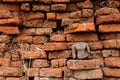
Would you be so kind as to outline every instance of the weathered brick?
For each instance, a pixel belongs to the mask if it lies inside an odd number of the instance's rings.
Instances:
[[[0,43],[0,51],[4,51],[6,47],[6,44],[4,43]]]
[[[118,0],[108,0],[108,6],[111,7],[115,8],[120,7],[120,1]]]
[[[10,60],[8,59],[0,59],[0,67],[4,66],[5,67],[10,66]]]
[[[45,20],[43,23],[42,27],[49,28],[56,28],[57,26],[57,22],[55,21],[51,21]]]
[[[119,23],[120,21],[120,14],[109,14],[111,15],[106,15],[97,17],[96,19],[96,23],[99,24],[112,23]]]
[[[41,68],[40,71],[40,76],[43,77],[62,77],[62,69],[58,68]]]
[[[31,59],[42,58],[46,58],[47,57],[46,52],[42,51],[24,51],[22,54],[22,59]]]
[[[105,33],[100,35],[100,39],[102,40],[115,39],[120,39],[120,33]]]
[[[94,23],[74,23],[69,25],[67,25],[69,26],[64,28],[64,33],[67,34],[65,33],[70,33],[83,32],[95,32],[95,27]]]
[[[49,65],[48,66],[48,61],[43,59],[36,59],[32,61],[32,67],[36,68],[40,68],[39,67],[41,68],[44,67],[48,67]]]
[[[69,3],[71,1],[69,0],[52,0],[53,3]]]
[[[68,19],[69,17],[69,13],[56,13],[56,18],[57,20],[64,19]]]
[[[0,42],[7,43],[9,40],[9,36],[7,35],[0,35]]]
[[[99,59],[93,59],[91,60],[68,60],[67,62],[67,66],[69,69],[76,70],[89,69],[95,69],[100,68],[102,61]]]
[[[38,76],[39,76],[39,68],[28,68],[27,71],[27,76],[31,77]]]
[[[43,44],[31,44],[30,46],[30,50],[33,51],[37,51],[42,50],[43,46]]]
[[[66,40],[69,41],[97,41],[98,40],[98,36],[96,34],[90,33],[82,33],[78,34],[67,34],[66,36]]]
[[[98,50],[103,48],[103,46],[101,42],[99,41],[95,41],[97,42],[88,42],[90,49],[91,50]]]
[[[53,41],[65,41],[65,35],[63,34],[53,34],[51,35],[50,36],[50,40]]]
[[[63,71],[64,69],[64,76],[67,77],[71,77],[73,72],[71,71],[73,70],[68,69],[70,68],[64,67]]]
[[[52,32],[52,28],[36,28],[36,33],[34,34],[39,35],[50,35]]]
[[[119,13],[119,10],[116,8],[102,7],[104,8],[101,8],[97,10],[96,9],[95,16],[99,16],[112,14],[117,13],[115,14]]]
[[[120,69],[115,69],[117,68],[113,69],[115,68],[103,68],[103,70],[104,76],[113,77],[120,77]]]
[[[14,42],[21,42],[26,43],[24,42],[28,43],[32,43],[32,38],[34,37],[30,36],[20,35],[22,36],[18,36],[13,39]]]
[[[49,52],[48,56],[50,60],[51,59],[65,59],[71,57],[71,51],[69,50],[64,50],[66,51],[54,52]]]
[[[97,58],[102,59],[103,58],[102,53],[102,51],[100,50],[96,50],[94,51],[90,51],[90,56],[89,54],[88,58],[93,59],[99,59]]]
[[[11,64],[12,67],[22,68],[23,66],[23,62],[21,61],[12,61]]]
[[[111,40],[106,40],[102,41],[102,43],[105,49],[106,48],[120,48],[120,44],[119,46],[120,40],[118,39],[115,40],[115,39]]]
[[[83,9],[82,12],[82,17],[92,17],[94,12],[93,9]]]
[[[80,19],[82,15],[81,16],[81,11],[77,11],[75,12],[71,12],[69,16],[69,18],[74,19]]]
[[[72,3],[73,4],[68,4],[67,11],[75,11],[79,10],[79,9],[76,4]]]
[[[108,67],[120,67],[120,61],[119,63],[120,59],[119,57],[108,57],[110,58],[105,58],[105,65]]]
[[[80,79],[87,79],[85,80],[90,79],[102,79],[103,78],[103,74],[101,70],[102,69],[96,69],[94,70],[90,70],[82,71],[84,70],[80,71],[74,71],[73,74],[75,78]]]
[[[67,49],[67,47],[66,43],[57,43],[51,42],[49,43],[44,43],[43,50],[48,51],[54,51],[59,50],[63,50]]]
[[[72,2],[79,2],[81,0],[69,0]]]
[[[13,18],[13,16],[12,12],[11,12],[8,10],[0,10],[0,19],[1,19]]]
[[[47,19],[48,20],[55,20],[56,18],[56,14],[52,12],[50,13],[46,13]]]
[[[20,60],[20,55],[18,51],[16,51],[12,53],[11,58],[13,61],[18,60]]]
[[[102,33],[115,32],[120,32],[119,28],[120,28],[119,25],[120,27],[120,24],[105,24],[107,25],[103,24],[105,25],[99,25],[99,32]]]
[[[66,59],[53,59],[55,60],[51,60],[51,66],[54,67],[64,67],[66,64]]]
[[[48,38],[45,36],[34,36],[33,39],[33,43],[35,44],[44,43],[48,41]]]
[[[25,28],[21,34],[28,35],[35,35],[35,30],[37,29],[33,28]]]
[[[37,2],[48,4],[51,4],[52,1],[50,0],[34,0]]]
[[[49,12],[50,10],[50,6],[49,5],[37,4],[33,4],[32,7],[32,11],[38,11]]]
[[[6,80],[22,80],[19,78],[11,77],[7,77]]]
[[[34,77],[34,80],[40,80],[40,77]]]
[[[2,0],[2,2],[7,2],[11,3],[20,2],[33,2],[35,0]]]
[[[5,34],[19,34],[19,30],[18,27],[14,27],[8,26],[2,27],[1,25],[0,29],[0,33],[1,32]]]
[[[40,80],[64,80],[61,78],[40,78]]]
[[[51,7],[51,11],[65,11],[67,9],[67,5],[65,4],[52,4]]]
[[[30,4],[28,3],[22,3],[21,6],[21,10],[26,11],[30,11]]]
[[[12,76],[10,77],[18,76],[22,76],[22,73],[20,68],[16,68],[6,67],[0,67],[0,76]]]
[[[5,78],[4,77],[0,77],[0,80],[5,80]]]
[[[118,50],[113,49],[109,50],[102,50],[102,53],[103,57],[110,57],[111,56],[116,57],[120,56],[120,51]]]

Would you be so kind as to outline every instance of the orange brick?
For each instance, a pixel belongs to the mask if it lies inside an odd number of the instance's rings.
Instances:
[[[66,59],[53,59],[55,60],[51,60],[51,66],[54,67],[64,67],[66,64]]]
[[[65,41],[65,35],[63,34],[53,34],[51,35],[50,36],[50,40],[53,41]]]
[[[75,11],[79,10],[78,6],[76,4],[72,3],[73,4],[68,4],[67,11],[72,11],[70,12]]]
[[[108,0],[108,6],[114,8],[120,7],[120,1],[118,0]]]
[[[117,68],[113,69],[115,68],[103,68],[103,70],[104,76],[113,77],[120,77],[120,69],[115,69]]]
[[[48,61],[43,59],[36,59],[32,61],[32,67],[36,68],[39,67],[37,68],[41,67],[39,68],[44,67],[48,67],[49,65],[48,66]]]
[[[10,60],[8,59],[0,59],[0,64],[1,68],[3,65],[5,67],[10,66]]]
[[[40,77],[34,77],[34,80],[40,80]]]
[[[30,4],[28,3],[22,3],[21,6],[21,10],[26,11],[30,11]]]
[[[95,32],[95,27],[94,23],[76,23],[72,24],[68,25],[69,26],[64,28],[64,33],[69,33],[82,32]]]
[[[46,14],[47,16],[47,20],[55,20],[56,18],[56,14],[54,13],[48,13]]]
[[[27,71],[27,76],[32,77],[38,76],[39,74],[39,68],[28,68]]]
[[[55,21],[50,21],[46,20],[43,22],[43,26],[41,27],[48,28],[56,28],[57,26],[57,22]]]
[[[42,58],[46,58],[47,57],[46,52],[42,51],[24,51],[22,54],[22,59],[31,59]]]
[[[56,43],[52,42],[50,43],[44,43],[43,48],[43,50],[48,51],[54,51],[59,50],[63,50],[67,49],[66,43]]]
[[[120,24],[105,24],[107,25],[103,24],[105,25],[99,25],[99,32],[102,33],[107,33],[110,32],[108,33],[113,32],[120,32]]]
[[[39,2],[47,4],[51,4],[52,1],[50,0],[36,0],[34,1]]]
[[[77,11],[75,12],[71,12],[69,16],[70,19],[80,19],[81,17],[81,11]]]
[[[20,80],[20,78],[8,77],[7,76],[6,80]]]
[[[33,2],[35,0],[2,0],[2,2],[7,2],[11,3],[20,2]]]
[[[58,51],[54,52],[49,52],[48,57],[49,55],[49,59],[64,59],[72,57],[71,56],[71,51],[69,50],[63,50],[65,51],[56,52]]]
[[[36,28],[36,33],[34,34],[39,35],[50,35],[52,32],[52,28]]]
[[[0,42],[2,42],[7,43],[9,40],[9,36],[7,35],[0,35]]]
[[[1,19],[13,18],[13,16],[12,12],[11,12],[8,10],[0,10],[0,19]]]
[[[1,25],[0,29],[0,33],[1,32],[5,34],[19,34],[19,32],[18,27],[13,27],[9,26],[3,27]]]
[[[118,50],[113,49],[109,50],[102,50],[102,53],[103,57],[110,57],[111,56],[116,57],[120,56],[120,51]]]
[[[5,80],[5,78],[4,77],[0,77],[0,80]]]
[[[43,43],[47,42],[48,38],[45,36],[34,36],[33,39],[33,43],[36,44]]]
[[[6,47],[6,44],[4,43],[0,43],[1,47],[0,45],[0,51],[4,51]]]
[[[51,11],[65,11],[67,9],[67,5],[65,4],[52,4],[51,7]]]
[[[69,13],[56,13],[56,18],[57,20],[64,19],[68,19],[69,17]]]
[[[99,59],[93,59],[91,60],[71,60],[67,61],[67,66],[69,69],[76,70],[89,69],[95,69],[100,68],[101,64],[102,63],[104,63]]]
[[[69,3],[71,1],[69,0],[52,0],[53,3]]]
[[[35,35],[35,30],[37,29],[33,28],[26,28],[26,30],[25,28],[21,34],[26,35]]]
[[[32,43],[32,38],[34,37],[30,36],[26,36],[22,35],[17,37],[16,37],[12,40],[15,42],[22,42],[25,43],[23,42]]]
[[[22,73],[20,68],[16,68],[6,67],[0,67],[0,76],[9,76],[13,77],[22,76]]]
[[[69,41],[98,41],[98,36],[96,34],[90,33],[80,33],[78,34],[67,34],[66,36],[66,40]]]
[[[94,13],[93,9],[83,9],[82,12],[82,17],[86,17],[84,18],[88,17],[92,17]]]
[[[12,67],[22,68],[23,66],[23,62],[21,61],[12,61],[11,64]]]
[[[43,77],[62,77],[62,69],[58,68],[43,68],[41,69],[40,70],[40,76]]]
[[[14,52],[13,52],[11,56],[13,61],[18,60],[20,60],[20,55],[18,51]]]

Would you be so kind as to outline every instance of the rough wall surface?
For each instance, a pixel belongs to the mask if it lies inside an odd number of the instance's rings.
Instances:
[[[87,79],[96,80],[120,80],[120,22],[120,0],[0,0],[0,58],[0,80],[89,80]],[[71,53],[71,46],[78,42],[84,42],[88,43],[90,47],[91,53],[87,59],[81,60],[77,59],[73,59]]]

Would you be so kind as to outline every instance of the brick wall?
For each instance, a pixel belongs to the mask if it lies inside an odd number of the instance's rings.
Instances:
[[[96,80],[120,80],[120,23],[120,0],[0,0],[0,58],[0,80],[89,80],[87,79]],[[78,42],[84,42],[88,43],[90,47],[91,53],[87,59],[81,60],[77,59],[73,59],[71,53],[71,46]]]

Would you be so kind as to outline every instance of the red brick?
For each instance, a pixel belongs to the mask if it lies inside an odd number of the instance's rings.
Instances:
[[[77,11],[75,12],[71,12],[69,18],[74,19],[80,19],[81,17],[81,11]]]
[[[120,7],[120,1],[118,0],[108,0],[108,6],[111,7],[115,8]]]
[[[52,0],[53,3],[69,3],[71,1],[69,0]]]
[[[47,4],[51,4],[52,1],[50,0],[36,0],[34,1],[39,2]]]
[[[67,11],[75,11],[79,10],[79,9],[76,4],[72,3],[73,4],[68,4]]]
[[[69,69],[76,70],[89,69],[95,69],[100,68],[102,61],[99,59],[93,59],[91,60],[68,60],[67,62],[67,66]]]
[[[40,76],[43,77],[62,77],[62,69],[58,68],[43,68],[41,69],[40,70]]]
[[[27,71],[27,76],[32,77],[39,76],[39,68],[28,68]]]
[[[35,0],[2,0],[2,2],[7,2],[11,3],[20,2],[33,2]]]
[[[64,33],[70,33],[83,32],[95,32],[95,27],[94,23],[74,23],[69,25],[67,25],[69,26],[64,28]]]
[[[26,43],[24,42],[28,43],[32,43],[32,38],[34,37],[30,36],[28,36],[20,35],[22,36],[18,36],[13,39],[14,42],[21,42]]]
[[[113,77],[120,77],[120,69],[115,69],[117,68],[113,69],[115,68],[103,68],[103,70],[104,76]]]
[[[22,3],[21,6],[21,10],[26,11],[30,11],[30,4],[28,3]]]
[[[42,58],[46,58],[47,57],[46,52],[42,51],[24,51],[22,54],[22,59],[31,59]]]
[[[115,39],[111,40],[106,40],[102,41],[102,43],[105,49],[106,48],[120,48],[120,46],[118,45],[120,42],[120,40],[119,39],[113,40]]]
[[[0,42],[2,42],[7,43],[9,40],[9,36],[7,35],[0,35]]]
[[[63,34],[53,34],[51,35],[50,36],[50,40],[53,41],[65,41],[65,35]]]
[[[56,14],[52,12],[50,13],[45,14],[47,15],[47,20],[55,20],[56,18]]]
[[[8,26],[2,27],[1,25],[0,29],[0,33],[1,32],[5,34],[19,34],[19,32],[18,27],[14,27]]]
[[[26,30],[25,28],[21,34],[26,35],[35,35],[35,30],[37,29],[33,28],[26,28]]]
[[[18,4],[12,4],[4,3],[0,3],[0,10],[6,10],[15,11],[19,11],[20,9]]]
[[[66,59],[53,59],[55,60],[51,60],[51,66],[54,67],[64,67],[66,64]]]
[[[67,9],[67,5],[65,4],[52,4],[51,7],[51,11],[65,11]]]
[[[102,50],[102,53],[103,57],[110,57],[111,56],[116,57],[120,56],[120,51],[118,50],[113,49],[109,50]]]
[[[99,41],[95,41],[97,42],[88,42],[90,49],[91,50],[98,50],[103,48],[103,46],[101,42]]]
[[[0,10],[0,19],[1,19],[13,18],[13,16],[12,12],[11,12],[8,10]]]
[[[50,6],[49,5],[45,5],[41,4],[42,5],[34,4],[32,6],[32,11],[41,11],[46,12],[50,12]]]
[[[22,73],[20,68],[16,68],[6,67],[0,67],[0,76],[10,76],[8,77],[12,76],[10,77],[18,76],[22,76]]]
[[[78,79],[86,79],[84,80],[91,79],[102,79],[103,78],[103,74],[101,70],[102,69],[97,69],[93,70],[88,70],[76,71],[73,73],[74,77]]]
[[[67,47],[66,43],[56,43],[52,42],[50,43],[44,43],[43,50],[48,51],[54,51],[59,50],[63,50],[67,49]]]
[[[82,17],[92,17],[94,12],[93,9],[83,9],[82,12]]]
[[[119,57],[108,57],[110,58],[105,58],[105,65],[108,67],[120,67],[120,61],[119,63],[120,59]]]
[[[120,24],[110,24],[104,25],[106,24],[102,25],[99,25],[99,32],[101,33],[105,33],[116,32],[120,32],[119,28]]]
[[[69,17],[69,13],[56,13],[56,18],[57,20],[64,19],[68,19]]]
[[[50,35],[52,32],[52,28],[36,28],[36,33],[34,34],[39,35]]]
[[[12,61],[11,64],[12,67],[22,68],[23,66],[23,62],[21,61]]]
[[[56,28],[57,26],[57,22],[53,21],[51,21],[45,20],[42,27],[49,28]]]
[[[0,67],[4,66],[5,67],[10,66],[10,60],[8,59],[0,59]]]
[[[78,34],[67,34],[66,36],[66,40],[69,41],[97,41],[98,40],[98,36],[96,34],[92,33],[82,33]]]
[[[97,17],[96,19],[96,23],[99,24],[112,23],[110,24],[115,23],[119,23],[120,21],[120,14],[109,14],[111,15],[106,15]]]
[[[33,39],[33,43],[36,44],[48,42],[46,41],[48,40],[46,36],[34,36]]]
[[[49,65],[48,66],[48,61],[43,59],[36,59],[32,61],[32,67],[37,67],[35,68],[39,67],[37,68],[41,67],[40,68],[44,67],[48,67]]]
[[[102,7],[104,8],[101,8],[97,10],[96,9],[95,15],[98,16],[107,15],[117,13],[115,14],[119,13],[119,10],[116,8]]]
[[[49,52],[48,57],[49,55],[49,59],[65,59],[71,57],[71,51],[69,50],[63,50],[65,51],[55,52]]]

